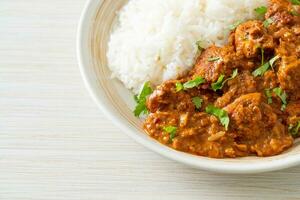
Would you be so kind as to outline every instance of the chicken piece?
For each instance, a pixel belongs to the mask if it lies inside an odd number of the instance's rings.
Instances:
[[[243,71],[242,73],[238,75],[235,79],[230,80],[228,83],[228,88],[222,96],[217,99],[215,103],[216,106],[222,108],[224,107],[234,100],[242,95],[249,93],[252,93],[256,91],[257,84],[254,78],[249,71]]]
[[[253,20],[244,23],[238,26],[235,32],[235,42],[237,54],[245,56],[247,58],[253,58],[259,55],[260,53],[260,49],[262,48],[266,51],[271,50],[274,48],[274,44],[272,36],[268,34],[261,21]]]
[[[228,113],[230,117],[230,129],[236,131],[238,136],[238,137],[235,139],[241,143],[247,143],[250,147],[251,151],[259,156],[268,156],[275,155],[280,153],[287,148],[291,146],[293,142],[293,138],[288,134],[285,128],[278,119],[276,114],[273,112],[272,107],[264,102],[263,94],[259,93],[252,93],[250,94],[244,95],[237,99],[232,103],[224,108]]]
[[[258,77],[256,78],[258,85],[257,89],[262,92],[265,92],[265,88],[266,89],[276,88],[278,85],[279,84],[277,78],[276,73],[272,70],[268,70],[267,73],[266,71],[262,77]],[[274,63],[273,67],[274,67],[277,65]]]
[[[294,17],[291,13],[292,10],[294,10],[291,2],[286,0],[270,0],[271,3],[265,16],[267,18],[265,19],[270,19],[271,21],[272,22],[270,27],[268,27],[270,30],[272,32],[286,26],[287,25],[291,25],[294,21]]]
[[[195,66],[191,72],[192,77],[200,76],[204,78],[210,83],[217,81],[217,80],[221,74],[230,74],[231,72],[231,68],[226,63],[230,57],[230,55],[235,53],[229,47],[228,49],[225,47],[221,48],[216,46],[211,46],[202,53],[197,60]]]
[[[260,135],[262,130],[273,127],[277,120],[277,116],[273,113],[272,109],[269,105],[265,103],[262,94],[258,93],[252,93],[241,96],[232,103],[228,105],[225,109],[229,114],[231,119],[230,125],[232,129],[237,130],[243,138],[252,139],[258,138]]]
[[[278,78],[280,83],[280,87],[287,92],[289,96],[292,100],[296,100],[300,98],[300,60],[295,56],[291,56],[287,57],[283,56],[282,59],[280,66],[279,65]]]
[[[149,111],[153,113],[159,111],[165,111],[188,112],[192,112],[196,110],[203,110],[208,103],[215,100],[217,94],[210,91],[200,90],[196,88],[192,88],[187,91],[181,90],[183,91],[176,91],[176,83],[184,83],[189,79],[183,79],[181,80],[174,80],[168,81],[159,86],[149,97],[147,101],[147,107]],[[203,100],[201,109],[197,109],[194,104],[192,100],[193,97],[199,97]]]
[[[276,38],[278,39],[280,44],[279,45],[275,50],[276,55],[285,56],[292,56],[297,55],[295,56],[300,57],[300,33],[298,33],[297,32],[296,28],[294,29],[282,28],[274,34],[274,38]],[[300,26],[299,28],[299,32],[300,32]]]
[[[299,120],[300,122],[300,101],[295,101],[297,102],[290,102],[287,107],[286,110],[287,114],[288,112],[287,124],[291,124],[293,125],[298,123]]]
[[[147,101],[147,107],[149,111],[153,113],[159,111],[169,111],[173,110],[182,111],[194,111],[195,107],[191,99],[191,95],[189,93],[181,92],[176,92],[176,87],[175,85],[177,81],[168,81],[159,86],[149,97]]]

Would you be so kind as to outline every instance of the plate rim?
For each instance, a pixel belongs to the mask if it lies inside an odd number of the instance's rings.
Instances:
[[[76,48],[77,59],[80,73],[85,86],[93,100],[102,111],[106,117],[112,121],[115,125],[126,133],[131,138],[156,153],[174,161],[185,164],[191,167],[204,170],[209,171],[227,174],[250,174],[266,172],[275,171],[295,166],[300,164],[300,156],[295,155],[291,155],[277,159],[261,161],[260,163],[245,163],[223,162],[227,159],[220,159],[208,158],[200,156],[197,156],[177,151],[157,142],[155,142],[140,136],[140,132],[137,133],[124,124],[123,120],[111,114],[110,109],[106,107],[104,101],[96,95],[91,80],[90,80],[85,66],[87,66],[84,49],[85,43],[88,39],[89,31],[91,30],[89,26],[92,18],[96,11],[96,5],[100,5],[106,0],[88,0],[85,5],[80,17],[77,29]],[[88,12],[92,10],[95,12]]]

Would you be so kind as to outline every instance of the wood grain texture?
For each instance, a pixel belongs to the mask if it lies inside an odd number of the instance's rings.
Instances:
[[[214,174],[189,168],[180,164],[165,159],[151,152],[130,139],[103,116],[85,90],[79,73],[76,59],[75,44],[77,23],[85,0],[0,0],[0,200],[66,200],[131,199],[135,200],[166,199],[231,199],[300,199],[300,171],[299,167],[277,172],[254,175],[226,175]]]

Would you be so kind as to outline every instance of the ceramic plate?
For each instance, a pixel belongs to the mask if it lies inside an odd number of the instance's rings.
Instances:
[[[87,88],[92,97],[99,107],[112,122],[116,124],[119,128],[135,140],[150,149],[168,158],[188,165],[196,168],[225,173],[256,173],[276,170],[293,166],[300,163],[300,148],[297,144],[288,151],[278,156],[262,158],[254,157],[249,157],[233,159],[215,159],[192,155],[176,151],[159,143],[144,133],[142,129],[142,121],[134,116],[132,112],[134,105],[133,94],[128,90],[117,80],[111,78],[111,73],[107,66],[107,62],[106,53],[110,32],[114,24],[119,9],[128,1],[124,0],[90,0],[87,4],[83,12],[78,30],[78,36],[77,47],[79,64],[81,73]]]

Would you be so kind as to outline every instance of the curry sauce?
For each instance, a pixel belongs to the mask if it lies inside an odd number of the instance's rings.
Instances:
[[[262,14],[262,20],[252,20],[241,23],[231,32],[227,45],[220,47],[213,45],[204,50],[200,53],[192,70],[184,76],[177,79],[168,81],[158,86],[146,101],[146,106],[150,113],[144,123],[144,130],[152,137],[160,142],[177,150],[203,156],[218,158],[249,156],[247,155],[268,156],[279,154],[293,145],[294,138],[298,136],[300,125],[300,11],[300,5],[292,1],[286,0],[270,0],[268,8]]]

